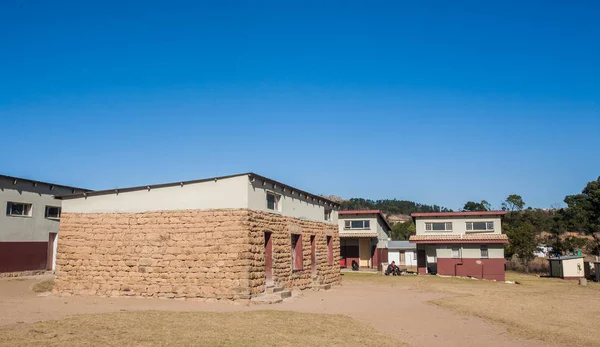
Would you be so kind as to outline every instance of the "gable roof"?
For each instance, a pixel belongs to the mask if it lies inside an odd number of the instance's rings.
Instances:
[[[85,192],[89,191],[88,189],[76,187],[57,184],[41,181],[24,178],[12,176],[4,175],[0,174],[0,179],[5,179],[15,181],[15,182],[22,181],[28,182],[36,184],[41,184],[45,185],[58,187],[70,189],[74,190],[85,191]]]
[[[169,187],[176,186],[213,181],[243,176],[248,176],[250,180],[255,179],[277,185],[306,196],[313,199],[313,201],[323,201],[334,207],[339,208],[340,204],[336,202],[318,195],[312,194],[263,176],[257,174],[252,172],[236,174],[231,175],[214,177],[202,179],[184,181],[180,181],[168,183],[139,186],[104,190],[88,191],[81,193],[58,196],[55,198],[62,199],[75,199],[90,196],[106,195],[110,194],[128,192],[143,190]]]
[[[416,213],[412,213],[411,216],[414,220],[415,217],[450,217],[473,216],[502,216],[507,213],[504,211],[464,211],[460,212],[434,212]]]
[[[389,230],[393,229],[383,214],[380,210],[345,210],[343,211],[338,211],[338,216],[343,215],[361,215],[374,214],[378,215],[378,217],[382,219],[385,224],[388,228]]]

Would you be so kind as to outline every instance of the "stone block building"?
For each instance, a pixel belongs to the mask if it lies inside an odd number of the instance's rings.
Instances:
[[[337,260],[340,244],[337,223],[337,203],[253,173],[249,173],[201,180],[92,192],[62,196],[62,216],[57,256],[57,274],[55,292],[64,295],[134,296],[152,297],[245,300],[261,295],[270,287],[307,289],[315,286],[340,283],[340,269]]]

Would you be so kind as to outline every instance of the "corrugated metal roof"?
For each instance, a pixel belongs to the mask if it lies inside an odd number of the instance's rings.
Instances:
[[[416,249],[416,244],[412,243],[409,241],[388,241],[388,249]]]
[[[377,233],[342,233],[341,231],[340,236],[340,238],[353,238],[351,237],[358,238],[366,238],[364,237],[373,238],[377,238]]]
[[[479,243],[477,242],[486,243],[507,243],[509,238],[504,234],[453,234],[451,235],[414,235],[410,237],[410,242],[417,243]]]

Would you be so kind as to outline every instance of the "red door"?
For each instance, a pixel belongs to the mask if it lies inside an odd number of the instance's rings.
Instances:
[[[271,285],[273,281],[273,268],[272,245],[272,233],[268,232],[265,232],[264,235],[265,258],[265,279],[267,285]]]
[[[316,246],[315,237],[314,235],[310,237],[311,247],[311,266],[312,276],[316,276],[317,272],[316,257]]]

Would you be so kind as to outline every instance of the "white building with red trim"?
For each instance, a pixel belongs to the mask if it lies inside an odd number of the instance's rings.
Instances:
[[[410,242],[417,244],[417,266],[419,274],[437,274],[450,276],[469,277],[505,281],[505,269],[504,244],[509,243],[506,235],[502,233],[502,219],[505,211],[482,211],[480,212],[451,212],[415,213],[411,215],[415,223],[416,229],[416,235],[410,237]]]
[[[391,226],[388,222],[383,214],[378,210],[351,210],[351,211],[338,211],[338,222],[340,238],[340,265],[343,267],[351,267],[352,261],[356,261],[361,268],[369,268],[376,269],[380,264],[388,262],[388,243],[391,233]]]

